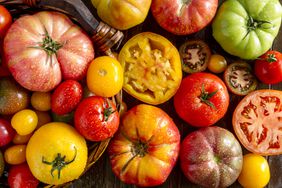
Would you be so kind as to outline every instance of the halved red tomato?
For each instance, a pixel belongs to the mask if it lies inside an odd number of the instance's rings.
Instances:
[[[245,148],[254,153],[262,155],[275,155],[282,154],[282,91],[276,90],[256,90],[243,98],[236,108],[234,112],[232,121],[234,130],[238,138]]]

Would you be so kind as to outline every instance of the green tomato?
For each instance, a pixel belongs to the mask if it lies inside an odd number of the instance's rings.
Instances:
[[[239,57],[243,59],[254,59],[265,53],[272,45],[274,39],[277,35],[281,24],[282,12],[282,8],[279,0],[226,0],[220,7],[212,24],[213,36],[222,47],[226,51],[231,54]]]

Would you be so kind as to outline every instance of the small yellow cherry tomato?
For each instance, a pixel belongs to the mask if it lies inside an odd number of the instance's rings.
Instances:
[[[12,118],[11,121],[12,128],[13,127],[19,135],[26,135],[32,133],[35,129],[37,125],[38,121],[38,118],[35,112],[31,110],[27,109],[17,112]]]
[[[246,188],[261,188],[265,187],[268,183],[270,179],[270,171],[269,166],[267,160],[263,157],[259,155],[255,154],[248,154],[243,156],[243,165],[242,170],[239,176],[238,180],[241,185]]]
[[[26,145],[14,145],[5,150],[4,154],[4,158],[6,162],[7,163],[13,165],[21,164],[22,163],[26,161]]]
[[[32,133],[27,135],[22,135],[16,134],[13,139],[12,142],[15,144],[26,144],[29,140],[32,135]]]
[[[49,92],[33,92],[32,96],[31,97],[31,104],[34,109],[41,111],[47,111],[51,109],[51,93]]]
[[[212,54],[208,64],[208,68],[211,72],[216,73],[222,73],[227,67],[227,63],[226,59],[222,56],[217,54]]]
[[[94,93],[99,96],[106,97],[110,97],[115,95],[122,89],[123,81],[123,70],[119,62],[115,59],[111,57],[107,56],[103,56],[97,58],[92,61],[88,69],[87,76],[87,85],[90,91]]]

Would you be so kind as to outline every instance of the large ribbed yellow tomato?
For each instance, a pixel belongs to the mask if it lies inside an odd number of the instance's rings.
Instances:
[[[87,148],[85,139],[72,127],[66,123],[53,122],[44,125],[37,130],[30,139],[27,146],[26,151],[26,156],[27,162],[32,173],[37,179],[44,183],[49,184],[56,185],[65,183],[73,180],[78,178],[82,173],[86,165],[87,159]]]

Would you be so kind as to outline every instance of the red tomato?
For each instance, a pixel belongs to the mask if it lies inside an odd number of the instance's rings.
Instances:
[[[229,103],[229,95],[226,87],[222,80],[216,76],[212,74],[208,73],[195,73],[190,75],[183,79],[179,89],[174,97],[174,106],[178,115],[184,120],[188,123],[194,126],[198,127],[209,126],[215,123],[222,118],[225,114],[227,110]]]
[[[218,4],[218,0],[153,0],[151,6],[152,13],[159,25],[168,31],[175,34],[180,35],[185,35],[197,32],[209,24],[215,15],[217,8]]]
[[[48,12],[44,11],[31,15],[26,15],[21,17],[14,22],[8,31],[4,40],[4,52],[9,69],[16,81],[26,88],[32,91],[39,91],[44,92],[52,90],[60,83],[62,79],[82,79],[86,74],[87,68],[89,64],[94,57],[94,51],[92,42],[88,36],[77,26],[71,22],[71,20],[61,13],[55,12]]]
[[[78,106],[75,112],[74,119],[75,128],[77,129],[79,133],[89,140],[94,141],[100,141],[108,138],[113,136],[113,134],[117,131],[119,123],[119,115],[116,108],[115,104],[110,100],[106,98],[96,96],[92,96],[84,99]]]
[[[39,182],[32,174],[27,163],[25,163],[18,165],[14,165],[9,169],[8,182],[10,188],[35,188],[38,186]]]
[[[266,84],[276,84],[282,81],[282,55],[280,52],[276,51],[269,51],[267,52],[256,60],[255,63],[255,73],[257,77],[258,77],[260,81]]]
[[[69,113],[75,109],[79,103],[82,98],[82,87],[80,83],[74,80],[68,80],[63,82],[55,89],[55,90],[51,97],[51,108],[53,112],[59,115],[63,115]]]
[[[129,184],[133,184],[141,187],[156,186],[165,182],[176,162],[178,157],[180,144],[180,134],[178,129],[171,118],[163,111],[159,108],[148,105],[142,104],[132,108],[124,114],[118,133],[114,137],[111,141],[108,148],[112,169],[115,175],[122,181]]]
[[[264,155],[275,155],[282,154],[282,144],[281,132],[282,126],[281,122],[282,110],[281,106],[282,96],[282,91],[276,90],[256,90],[243,98],[237,106],[233,114],[232,122],[234,130],[236,134],[242,145],[247,149],[253,153]]]
[[[6,32],[9,28],[12,23],[12,17],[8,10],[4,7],[5,6],[0,5],[0,40],[5,37]]]
[[[0,147],[4,146],[11,142],[16,133],[14,129],[12,128],[11,124],[7,120],[1,119],[0,119]]]

